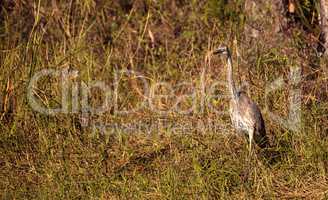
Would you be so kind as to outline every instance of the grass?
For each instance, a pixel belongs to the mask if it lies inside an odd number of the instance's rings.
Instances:
[[[293,198],[322,199],[327,198],[328,187],[327,176],[328,153],[327,126],[327,71],[325,58],[317,58],[311,47],[317,34],[304,29],[298,24],[275,34],[272,20],[261,16],[261,12],[244,12],[243,7],[245,2],[227,3],[223,1],[194,1],[190,4],[183,1],[110,1],[77,0],[69,3],[52,1],[5,1],[0,11],[0,83],[1,96],[0,113],[0,189],[1,199],[237,199],[270,199]],[[73,92],[75,86],[80,93],[84,84],[89,86],[98,81],[102,81],[109,91],[108,111],[100,114],[92,114],[79,109],[75,112],[46,115],[33,110],[27,98],[27,88],[32,77],[42,69],[62,69],[79,70],[79,76],[68,81],[69,92]],[[208,52],[222,43],[231,46],[235,63],[235,75],[237,82],[249,82],[248,92],[262,109],[275,158],[264,157],[259,151],[249,158],[246,138],[235,133],[230,124],[226,94],[224,61],[219,58],[208,56]],[[61,78],[48,76],[41,78],[35,91],[38,103],[48,108],[60,107],[62,99]],[[300,90],[301,112],[301,128],[297,131],[290,130],[272,118],[268,112],[287,118],[291,110],[288,98],[296,88]],[[87,99],[94,108],[102,104],[105,98],[104,92],[95,87],[91,89]],[[132,70],[143,75],[149,90],[145,93],[142,80],[133,74],[117,74],[118,70]],[[293,84],[290,73],[293,67],[300,67],[301,75],[299,83]],[[268,86],[280,77],[285,86],[266,94]],[[68,97],[68,110],[84,103]],[[256,39],[247,33],[257,31],[249,27],[265,28]],[[167,112],[173,106],[190,113]],[[178,96],[180,103],[175,105]],[[121,111],[130,111],[127,115]]]

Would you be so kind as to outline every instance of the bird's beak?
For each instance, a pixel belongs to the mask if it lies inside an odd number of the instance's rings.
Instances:
[[[224,47],[220,47],[212,52],[214,53],[212,54],[222,54],[226,52],[226,48]]]

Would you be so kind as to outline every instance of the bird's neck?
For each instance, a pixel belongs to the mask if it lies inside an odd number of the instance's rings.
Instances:
[[[228,52],[227,59],[227,63],[228,67],[227,74],[228,86],[230,94],[233,99],[236,99],[237,98],[237,94],[234,81],[233,78],[233,68],[231,56],[230,52]]]

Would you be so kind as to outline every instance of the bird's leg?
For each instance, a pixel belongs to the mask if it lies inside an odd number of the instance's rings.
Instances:
[[[249,138],[249,154],[251,155],[252,146],[252,142],[254,133],[254,129],[251,129],[248,134]]]

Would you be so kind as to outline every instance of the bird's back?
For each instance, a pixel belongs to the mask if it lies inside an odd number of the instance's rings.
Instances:
[[[262,147],[266,147],[268,144],[268,139],[266,133],[264,121],[260,110],[256,103],[249,98],[244,92],[240,91],[239,93],[238,91],[238,99],[234,102],[236,102],[236,105],[239,110],[239,114],[241,119],[244,123],[246,123],[249,128],[253,127],[255,129],[254,134],[254,139],[257,144],[262,148]]]

